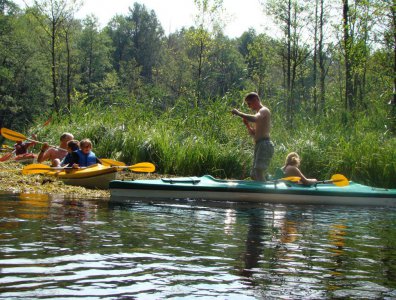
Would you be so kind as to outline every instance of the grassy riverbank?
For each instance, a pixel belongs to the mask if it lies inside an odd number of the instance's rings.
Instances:
[[[92,138],[95,153],[100,157],[116,159],[131,164],[146,161],[154,163],[159,174],[169,174],[181,176],[196,176],[208,174],[223,178],[248,178],[250,169],[253,149],[253,144],[240,118],[234,117],[230,114],[231,107],[240,107],[240,103],[224,98],[208,101],[198,108],[188,101],[181,99],[169,109],[132,100],[104,106],[94,103],[87,105],[75,104],[70,114],[54,117],[49,125],[29,128],[24,134],[37,133],[39,140],[57,144],[59,136],[64,131],[72,132],[78,140],[87,137]],[[320,117],[310,117],[305,111],[295,115],[293,126],[289,125],[282,116],[282,110],[275,103],[269,103],[273,118],[272,138],[276,145],[276,151],[269,170],[272,174],[277,167],[282,166],[286,154],[291,151],[297,151],[302,157],[302,169],[307,176],[322,179],[329,179],[333,173],[340,173],[357,182],[382,187],[396,187],[396,139],[386,130],[386,108],[377,108],[372,110],[370,115],[364,113],[346,116],[334,111]],[[38,119],[35,124],[43,124],[46,119]],[[248,111],[246,107],[241,107],[243,111]]]
[[[24,165],[18,163],[6,162],[0,162],[0,191],[4,192],[29,194],[33,193],[44,194],[59,194],[79,198],[85,198],[110,197],[110,193],[109,190],[101,190],[87,189],[82,187],[66,185],[61,181],[52,176],[38,175],[22,175],[21,170]],[[155,178],[159,176],[156,174],[151,174],[135,173],[124,171],[118,174],[119,179],[140,179]]]
[[[28,193],[51,194],[61,194],[79,197],[109,197],[109,192],[104,190],[92,190],[81,187],[68,186],[63,184],[64,183],[53,177],[49,177],[40,175],[22,175],[21,170],[24,166],[18,163],[4,162],[0,164],[0,191],[12,193]]]

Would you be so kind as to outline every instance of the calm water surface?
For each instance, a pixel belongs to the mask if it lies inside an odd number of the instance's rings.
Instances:
[[[25,194],[16,195],[0,194],[0,299],[7,299],[212,299],[266,299],[270,298],[293,299],[396,299],[396,208],[385,208],[241,204],[186,201],[173,203],[133,201],[122,203],[107,199],[84,200],[53,196]]]

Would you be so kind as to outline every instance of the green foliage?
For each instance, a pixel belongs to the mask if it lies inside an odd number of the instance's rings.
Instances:
[[[155,163],[159,173],[191,176],[207,174],[227,178],[245,178],[249,176],[253,150],[253,143],[240,119],[232,116],[230,112],[233,96],[226,98],[209,99],[201,108],[196,108],[189,100],[180,98],[173,107],[165,111],[149,110],[147,106],[134,100],[125,100],[109,106],[102,106],[96,102],[86,105],[81,101],[76,104],[69,118],[56,117],[50,125],[45,127],[39,126],[33,129],[41,138],[56,144],[61,132],[67,131],[72,132],[77,139],[90,137],[94,144],[94,150],[99,157],[113,158],[131,164],[143,161],[149,161]],[[325,118],[306,118],[300,114],[294,128],[288,128],[282,114],[273,114],[274,127],[271,136],[276,145],[276,151],[270,167],[270,173],[274,173],[276,168],[282,166],[287,153],[295,150],[302,156],[302,170],[308,176],[326,180],[336,173],[341,173],[354,181],[381,187],[395,187],[396,165],[396,142],[383,127],[385,123],[373,122],[377,116],[361,114],[354,118],[358,120],[353,126],[344,127],[332,116]],[[43,124],[42,119],[37,124]]]

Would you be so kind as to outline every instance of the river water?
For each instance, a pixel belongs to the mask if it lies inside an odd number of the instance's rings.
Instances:
[[[171,203],[135,201],[120,203],[110,199],[81,199],[33,194],[0,194],[0,299],[243,299],[396,299],[396,208],[275,205],[184,201]]]

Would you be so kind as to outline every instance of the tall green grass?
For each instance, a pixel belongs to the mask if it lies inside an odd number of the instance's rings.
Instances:
[[[143,161],[149,161],[155,164],[159,173],[186,176],[209,174],[225,178],[245,178],[249,176],[252,160],[254,146],[240,118],[231,115],[231,108],[242,103],[231,99],[208,99],[203,107],[196,108],[192,102],[180,98],[173,107],[167,109],[146,105],[133,100],[120,102],[109,106],[105,106],[94,103],[88,105],[74,104],[71,114],[54,117],[50,125],[33,127],[30,131],[38,133],[39,139],[57,145],[60,134],[65,131],[73,133],[78,140],[87,137],[93,141],[95,154],[100,157],[112,158],[131,164]],[[396,187],[396,139],[385,131],[385,117],[374,117],[361,114],[354,117],[354,122],[343,125],[342,120],[335,115],[320,118],[299,114],[295,116],[295,123],[291,126],[287,124],[281,112],[274,110],[272,136],[276,148],[269,172],[274,174],[276,167],[281,167],[288,152],[297,151],[302,157],[302,170],[309,177],[328,179],[335,173],[342,173],[352,180],[371,185],[385,187]],[[44,120],[37,120],[37,124],[42,124]]]

